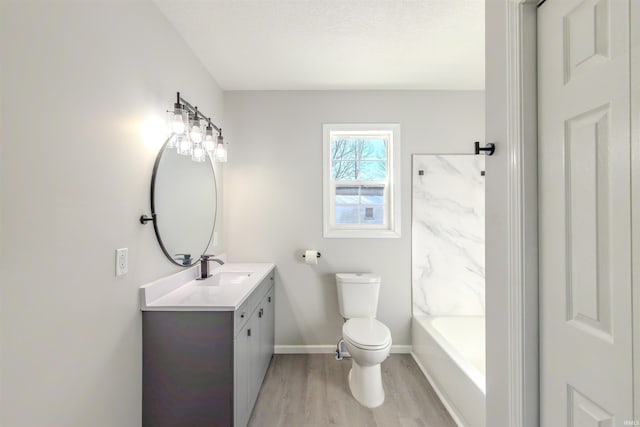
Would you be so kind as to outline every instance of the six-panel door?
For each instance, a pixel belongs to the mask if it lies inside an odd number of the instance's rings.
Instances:
[[[610,427],[636,424],[633,413],[631,254],[630,123],[629,0],[548,0],[538,8],[538,112],[539,134],[540,354],[541,426]]]

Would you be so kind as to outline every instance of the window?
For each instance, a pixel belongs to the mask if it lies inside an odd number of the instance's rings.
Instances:
[[[399,124],[325,124],[323,128],[324,230],[324,237],[400,237],[400,212],[399,169],[400,154]]]

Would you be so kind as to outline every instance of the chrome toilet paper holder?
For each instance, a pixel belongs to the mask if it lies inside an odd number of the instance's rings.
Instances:
[[[321,257],[321,253],[319,252],[317,252],[316,257],[319,258]],[[306,258],[306,254],[302,254],[302,257],[305,258]]]

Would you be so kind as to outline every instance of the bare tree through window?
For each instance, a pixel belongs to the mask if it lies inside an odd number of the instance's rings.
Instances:
[[[332,177],[335,183],[335,224],[384,224],[385,182],[387,178],[387,151],[388,143],[386,138],[378,136],[360,137],[349,135],[348,137],[332,139],[331,163],[332,167]]]
[[[386,141],[382,141],[378,139],[350,138],[334,139],[332,142],[332,152],[333,180],[339,180],[384,179],[386,176]],[[381,142],[383,143],[384,153],[380,153]]]

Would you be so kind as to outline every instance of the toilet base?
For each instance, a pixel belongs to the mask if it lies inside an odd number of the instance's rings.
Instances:
[[[362,405],[368,408],[374,408],[382,405],[385,399],[385,395],[382,383],[381,372],[381,368],[380,364],[369,366],[360,366],[352,359],[352,367],[348,376],[349,387],[354,398]]]

